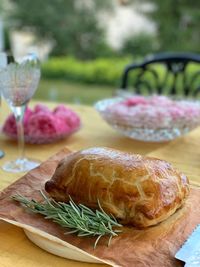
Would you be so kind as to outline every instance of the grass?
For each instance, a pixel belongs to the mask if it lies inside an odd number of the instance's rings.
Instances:
[[[97,101],[101,99],[111,97],[114,91],[113,87],[106,86],[90,85],[85,85],[81,84],[71,83],[65,80],[48,80],[42,79],[40,82],[39,86],[34,96],[34,99],[41,100],[45,100],[69,103],[78,103],[90,105],[94,104]]]

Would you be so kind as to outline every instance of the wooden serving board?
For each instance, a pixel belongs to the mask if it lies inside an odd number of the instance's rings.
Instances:
[[[200,201],[200,189],[196,186],[191,187],[191,193],[184,206],[173,215],[165,221],[156,226],[150,227],[144,230],[139,230],[132,227],[124,227],[122,233],[117,237],[113,239],[111,245],[107,248],[107,238],[102,238],[96,249],[92,249],[95,238],[89,237],[78,237],[75,235],[63,235],[66,230],[52,222],[44,219],[42,216],[26,212],[20,205],[11,199],[11,196],[19,193],[29,198],[33,198],[37,200],[41,200],[40,189],[44,190],[44,183],[51,178],[59,161],[69,154],[69,150],[65,148],[35,169],[31,171],[5,189],[0,194],[0,219],[28,230],[46,238],[51,242],[57,242],[65,246],[71,245],[76,251],[89,256],[98,261],[104,263],[114,266],[158,267],[162,266],[169,267],[173,267],[182,266],[182,263],[175,259],[174,255],[194,229],[196,225],[200,223],[200,215],[199,211]]]

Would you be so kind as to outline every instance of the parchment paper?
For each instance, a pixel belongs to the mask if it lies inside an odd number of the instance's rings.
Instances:
[[[40,215],[33,214],[28,212],[17,203],[11,199],[11,196],[19,193],[31,199],[41,200],[39,190],[44,189],[45,182],[51,178],[59,161],[71,151],[64,149],[57,154],[42,164],[37,168],[31,171],[0,193],[0,219],[4,220],[27,229],[34,229],[35,233],[41,234],[52,240],[58,239],[62,242],[67,242],[84,251],[96,257],[102,261],[113,266],[142,267],[176,267],[184,265],[173,257],[177,251],[192,232],[196,225],[200,223],[200,214],[199,210],[200,204],[200,189],[196,187],[192,187],[189,197],[184,206],[168,219],[156,226],[143,230],[139,230],[129,227],[123,227],[123,232],[117,237],[112,239],[111,245],[107,247],[107,238],[102,238],[98,244],[97,248],[93,249],[95,238],[89,237],[84,237],[80,238],[75,235],[64,235],[65,229],[48,220],[46,220]]]

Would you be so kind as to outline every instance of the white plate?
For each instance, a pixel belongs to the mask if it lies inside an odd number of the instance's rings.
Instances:
[[[46,251],[51,253],[52,254],[69,259],[77,261],[92,263],[97,263],[101,264],[103,263],[94,256],[91,255],[76,248],[67,242],[66,245],[64,245],[60,244],[37,234],[27,230],[28,229],[24,229],[24,231],[27,237],[36,245]]]

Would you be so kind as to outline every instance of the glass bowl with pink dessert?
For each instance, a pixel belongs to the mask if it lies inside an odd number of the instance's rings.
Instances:
[[[112,98],[99,101],[95,105],[96,110],[100,113],[104,120],[115,129],[122,134],[131,138],[143,141],[158,142],[162,142],[172,140],[187,133],[193,129],[200,125],[200,102],[196,100],[182,99],[176,100],[166,96],[159,96],[155,95],[151,96],[142,96],[134,95],[132,96]]]

